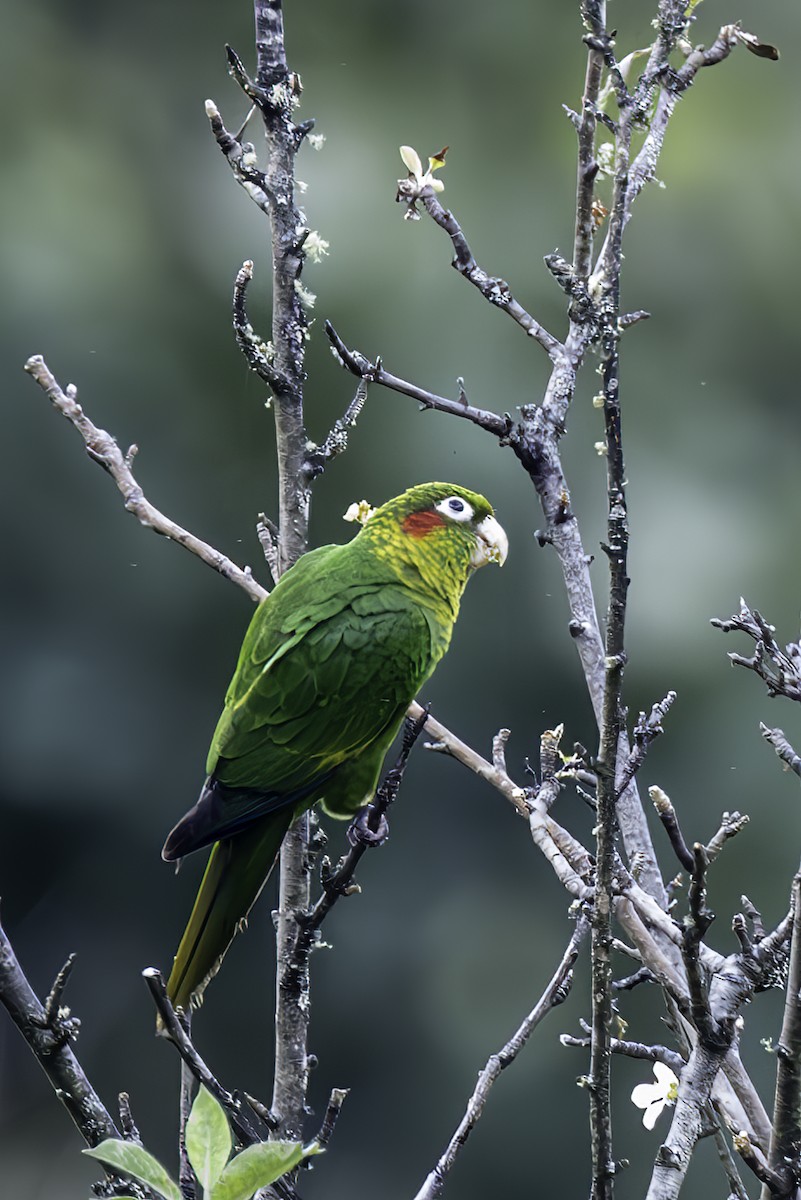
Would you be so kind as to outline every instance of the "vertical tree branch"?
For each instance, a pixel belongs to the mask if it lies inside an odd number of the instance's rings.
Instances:
[[[274,402],[279,490],[277,569],[280,575],[306,550],[311,477],[307,461],[307,442],[303,412],[303,369],[307,323],[301,299],[300,276],[304,261],[305,217],[297,207],[294,191],[295,154],[312,123],[296,126],[291,115],[300,93],[300,80],[287,69],[281,0],[254,0],[257,76],[252,93],[262,115],[267,143],[266,193],[271,223],[273,275],[272,322],[273,366],[280,376]],[[308,864],[308,818],[296,822],[283,842],[280,858],[279,908],[276,928],[277,962],[275,1034],[275,1071],[272,1107],[281,1122],[280,1137],[302,1138],[308,1080],[308,959],[292,987],[285,976],[298,932],[296,914],[307,910],[310,899],[310,876]],[[232,56],[232,70],[238,71]]]
[[[783,1022],[777,1053],[777,1071],[771,1140],[768,1160],[770,1169],[787,1178],[789,1195],[793,1178],[787,1168],[792,1165],[797,1173],[801,1151],[801,875],[797,874],[793,880],[792,897],[793,926]],[[767,1200],[771,1194],[768,1188],[763,1186],[762,1197]]]
[[[307,1048],[310,1011],[309,996],[309,953],[295,955],[295,948],[299,932],[298,915],[307,911],[310,904],[309,815],[305,812],[290,828],[283,842],[280,861],[281,869],[276,932],[277,951],[274,1085],[271,1106],[280,1123],[278,1137],[301,1141],[305,1114],[309,1069]]]
[[[590,1068],[590,1112],[593,1200],[611,1200],[614,1189],[611,1112],[612,932],[612,892],[616,857],[618,752],[623,728],[622,703],[627,577],[628,530],[625,497],[619,383],[618,330],[622,221],[628,182],[628,144],[631,124],[624,118],[617,138],[614,200],[610,228],[614,228],[613,249],[604,266],[604,288],[599,304],[607,462],[608,514],[606,551],[611,571],[605,648],[604,685],[597,770],[596,873],[591,949],[592,1005]],[[591,212],[595,129],[594,114],[587,111],[592,100],[585,96],[583,122],[579,130],[579,175],[576,238],[584,273],[588,274],[591,249]],[[603,0],[583,5],[584,20],[590,25],[588,79],[597,88],[600,83],[600,54],[607,38]]]
[[[304,217],[297,206],[294,191],[294,162],[305,130],[295,125],[291,115],[300,92],[299,78],[288,70],[284,45],[282,0],[254,0],[257,54],[257,102],[263,118],[267,147],[266,187],[271,223],[273,272],[272,341],[275,355],[273,364],[284,380],[274,404],[279,482],[279,569],[284,571],[306,550],[310,482],[306,468],[306,437],[303,414],[303,368],[307,322],[301,301],[299,283],[303,263]]]
[[[599,167],[595,160],[596,110],[603,69],[603,55],[597,44],[589,47],[582,101],[582,108],[577,127],[578,142],[576,219],[575,223],[573,264],[576,277],[585,280],[589,277],[592,263],[593,237],[593,218],[592,214],[593,186]],[[585,23],[594,37],[605,31],[605,0],[588,0],[581,8]]]

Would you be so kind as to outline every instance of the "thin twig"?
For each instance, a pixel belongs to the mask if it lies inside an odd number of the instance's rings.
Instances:
[[[326,1147],[334,1132],[343,1104],[349,1093],[349,1089],[334,1088],[331,1092],[322,1123],[315,1140],[320,1147]]]
[[[503,795],[516,809],[528,821],[529,811],[525,790],[519,786],[503,771],[485,759],[434,718],[428,715],[423,729],[434,740],[430,747],[454,758],[487,782]],[[426,711],[416,702],[412,702],[406,714],[413,719],[419,719]]]
[[[592,210],[594,183],[598,173],[598,164],[595,158],[595,144],[598,100],[604,64],[604,50],[597,48],[597,44],[589,46],[580,116],[576,113],[576,126],[578,141],[576,196],[576,210],[574,240],[573,263],[576,276],[584,282],[589,277],[592,261],[594,223]],[[605,23],[599,4],[586,4],[585,9],[585,20],[596,38],[606,36]]]
[[[309,472],[313,475],[319,474],[324,468],[327,462],[344,452],[348,445],[349,431],[354,427],[367,399],[369,384],[369,379],[360,378],[354,396],[342,417],[338,418],[320,446],[309,446],[307,462]]]
[[[668,835],[672,847],[682,867],[688,872],[692,871],[695,864],[695,859],[688,846],[681,830],[675,808],[666,793],[659,787],[654,785],[649,788],[649,794],[657,814]]]
[[[460,226],[453,213],[443,207],[431,189],[425,189],[419,197],[429,215],[450,237],[455,252],[452,266],[477,289],[494,306],[504,311],[531,337],[541,345],[552,359],[562,349],[561,343],[525,310],[514,297],[508,284],[502,279],[488,275],[477,263]]]
[[[569,992],[573,966],[578,956],[581,944],[589,929],[589,918],[582,911],[578,918],[574,932],[554,975],[537,1003],[502,1050],[492,1055],[479,1075],[478,1082],[467,1104],[465,1114],[442,1155],[416,1195],[415,1200],[435,1200],[441,1193],[448,1175],[458,1155],[481,1116],[491,1087],[503,1070],[513,1062],[538,1024],[554,1007],[563,1002]]]
[[[770,1167],[761,1151],[755,1146],[746,1132],[740,1130],[732,1137],[734,1148],[756,1177],[764,1184],[763,1195],[787,1198],[793,1194],[787,1190],[788,1183],[785,1175],[775,1171]]]
[[[801,642],[790,643],[783,649],[775,639],[775,630],[756,609],[751,610],[742,597],[739,611],[727,620],[713,619],[710,624],[726,633],[737,631],[745,632],[755,643],[754,655],[750,657],[731,652],[728,656],[732,664],[754,671],[765,683],[770,696],[780,695],[795,701],[801,701]]]
[[[273,367],[274,349],[255,333],[248,317],[246,307],[247,288],[253,277],[254,263],[247,259],[237,273],[235,280],[233,298],[233,325],[237,344],[251,370],[258,375],[270,388],[275,395],[284,393],[288,386],[286,378]]]
[[[685,1063],[680,1054],[666,1046],[658,1044],[649,1045],[642,1043],[615,1038],[611,1038],[610,1043],[610,1049],[611,1053],[638,1060],[665,1063],[679,1078],[684,1067]],[[590,1035],[580,1037],[564,1034],[560,1036],[560,1043],[567,1047],[588,1048],[591,1043]]]
[[[676,693],[670,690],[662,701],[655,703],[648,714],[641,712],[634,729],[632,739],[634,744],[622,768],[618,773],[617,784],[618,797],[623,793],[631,780],[641,768],[651,744],[663,733],[662,723],[670,708],[676,699]]]
[[[260,601],[268,593],[252,576],[249,568],[242,569],[221,553],[189,532],[166,516],[146,499],[131,470],[132,452],[124,455],[111,435],[93,424],[77,401],[77,389],[71,384],[63,391],[41,356],[32,356],[25,365],[25,369],[46,394],[55,408],[73,425],[83,438],[89,456],[111,476],[123,497],[125,508],[144,526],[184,547],[226,578],[237,584],[255,601]]]
[[[513,422],[507,413],[502,417],[490,411],[477,408],[465,403],[461,399],[453,400],[429,392],[386,371],[378,358],[373,362],[357,351],[350,350],[329,321],[325,321],[325,330],[337,358],[344,367],[357,377],[383,386],[415,399],[426,409],[433,409],[471,421],[505,441],[512,434]]]
[[[786,768],[801,776],[801,759],[780,728],[771,728],[760,722],[760,731],[762,735],[773,747],[777,755],[785,764]]]
[[[722,814],[720,827],[707,844],[705,848],[708,863],[710,863],[717,858],[726,842],[742,831],[748,824],[751,818],[746,814],[740,814],[736,809],[733,813],[726,812]]]
[[[161,973],[155,968],[149,967],[142,972],[142,976],[150,992],[166,1034],[194,1079],[208,1090],[225,1110],[237,1136],[243,1145],[250,1145],[267,1138],[271,1129],[275,1129],[278,1123],[274,1115],[269,1122],[260,1114],[263,1125],[243,1108],[242,1099],[237,1093],[230,1092],[221,1085],[195,1047],[168,998]]]

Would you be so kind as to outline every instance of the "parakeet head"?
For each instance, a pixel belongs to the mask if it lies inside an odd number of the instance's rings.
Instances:
[[[508,540],[489,503],[483,496],[457,485],[437,482],[415,486],[376,509],[364,526],[359,537],[369,541],[382,556],[394,555],[400,567],[410,566],[438,591],[455,589],[460,593],[471,571],[490,562],[505,563],[508,551]]]

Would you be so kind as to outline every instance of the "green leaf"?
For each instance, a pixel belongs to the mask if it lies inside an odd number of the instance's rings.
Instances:
[[[257,1190],[268,1185],[298,1165],[305,1157],[322,1152],[316,1142],[306,1147],[297,1142],[270,1141],[248,1147],[228,1163],[211,1191],[211,1200],[249,1200]]]
[[[107,1165],[143,1183],[168,1200],[182,1200],[179,1188],[158,1160],[142,1147],[132,1142],[119,1139],[106,1139],[97,1146],[81,1151],[87,1155],[97,1159]]]
[[[186,1126],[186,1149],[191,1164],[204,1190],[210,1191],[220,1176],[231,1154],[232,1140],[229,1125],[222,1107],[206,1088],[201,1086],[192,1107]]]

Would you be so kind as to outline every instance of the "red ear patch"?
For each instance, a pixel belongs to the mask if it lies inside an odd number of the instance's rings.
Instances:
[[[404,533],[414,538],[425,538],[433,529],[443,526],[445,522],[443,517],[440,513],[430,510],[411,513],[403,520],[401,527]]]

